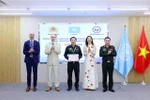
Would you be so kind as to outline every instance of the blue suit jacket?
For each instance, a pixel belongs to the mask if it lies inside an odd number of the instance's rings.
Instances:
[[[24,62],[26,63],[30,63],[30,59],[31,60],[29,51],[30,49],[30,40],[29,40],[25,42],[24,45],[23,49],[23,53],[25,56]],[[33,57],[34,63],[39,63],[39,57],[40,49],[40,45],[38,41],[34,40],[34,44],[33,49],[34,47]]]

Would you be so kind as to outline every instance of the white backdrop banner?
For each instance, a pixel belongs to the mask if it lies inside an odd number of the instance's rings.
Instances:
[[[47,57],[44,52],[46,44],[50,41],[50,35],[53,34],[57,34],[57,43],[58,41],[61,45],[61,55],[60,53],[59,58],[60,62],[64,62],[68,61],[63,57],[66,46],[70,45],[70,38],[73,36],[77,38],[77,45],[79,45],[83,52],[83,47],[85,44],[85,40],[88,35],[92,36],[94,41],[94,46],[95,44],[97,48],[97,52],[95,57],[96,61],[97,62],[101,62],[101,58],[99,56],[99,52],[100,46],[104,45],[104,39],[108,34],[108,23],[101,23],[97,24],[91,23],[70,23],[72,24],[64,23],[42,23],[44,24],[39,24],[39,30],[40,48],[40,62],[43,63],[47,62]],[[84,60],[84,55],[80,61],[81,62],[85,61]]]

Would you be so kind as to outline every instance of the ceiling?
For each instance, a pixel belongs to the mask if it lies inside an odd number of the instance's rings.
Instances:
[[[0,13],[31,13],[33,14],[29,16],[142,16],[145,11],[149,12],[149,10],[111,10],[111,8],[116,8],[114,7],[121,8],[142,8],[150,8],[150,0],[1,0],[7,4],[7,5],[0,4],[0,9],[7,8],[11,9],[14,8],[20,9],[21,8],[25,8],[29,10],[19,10],[21,11],[15,10],[0,10]],[[33,11],[29,9],[34,8],[55,8],[64,8],[68,9],[75,8],[90,8],[88,7],[93,8],[99,7],[101,8],[105,8],[109,9],[104,11],[98,10],[91,10],[93,11],[87,10],[75,10],[77,11],[71,10],[52,10],[54,11],[48,10],[39,10]]]

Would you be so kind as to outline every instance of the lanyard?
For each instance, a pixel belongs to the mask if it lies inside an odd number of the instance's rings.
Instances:
[[[74,55],[76,48],[76,46],[73,51],[73,48],[71,48]]]

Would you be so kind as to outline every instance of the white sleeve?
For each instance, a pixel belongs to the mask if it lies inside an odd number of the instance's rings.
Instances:
[[[88,53],[87,47],[85,45],[83,48],[83,53],[85,57]]]

